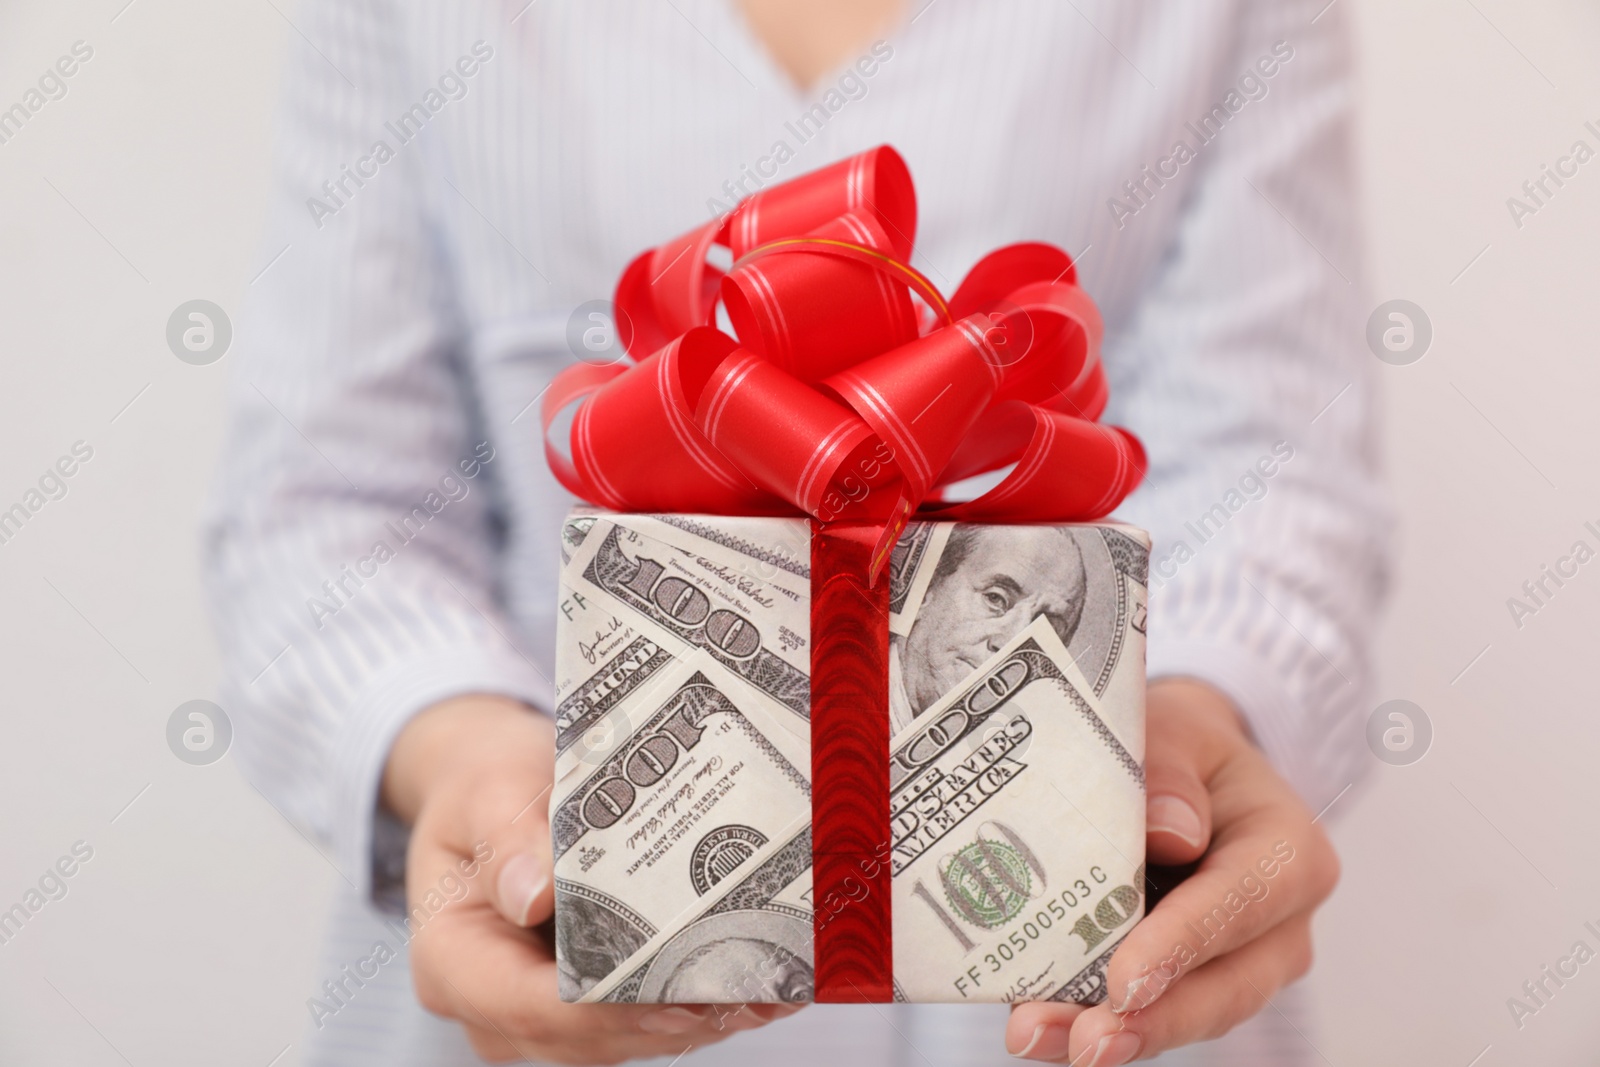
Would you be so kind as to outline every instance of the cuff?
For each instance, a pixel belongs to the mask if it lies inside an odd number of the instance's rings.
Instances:
[[[1188,677],[1208,683],[1228,697],[1240,711],[1258,746],[1302,797],[1318,796],[1324,786],[1297,736],[1295,702],[1277,674],[1258,657],[1236,646],[1198,640],[1151,641],[1147,651],[1147,674],[1150,682],[1163,677]]]
[[[396,735],[414,714],[446,698],[468,693],[489,693],[507,696],[537,707],[550,708],[553,695],[550,684],[530,664],[511,650],[475,647],[441,648],[393,667],[372,679],[340,730],[334,744],[332,836],[336,863],[364,900],[376,902],[374,871],[378,865],[374,847],[381,836],[391,851],[395,850],[395,826],[379,827],[379,792],[384,766]]]

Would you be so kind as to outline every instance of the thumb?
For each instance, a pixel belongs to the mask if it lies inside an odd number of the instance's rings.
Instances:
[[[509,857],[501,866],[495,882],[496,909],[509,921],[518,926],[536,926],[548,920],[553,912],[553,891],[547,838],[543,856],[530,851],[517,853]]]
[[[1207,770],[1203,749],[1187,731],[1162,729],[1167,724],[1160,718],[1153,718],[1147,736],[1146,788],[1147,792],[1147,852],[1150,862],[1162,865],[1179,865],[1189,863],[1201,857],[1209,846],[1212,830],[1211,796],[1205,780]]]
[[[1147,802],[1147,851],[1150,861],[1162,865],[1179,865],[1192,862],[1204,854],[1210,838],[1209,802],[1203,794],[1197,796],[1183,784],[1169,781],[1158,786],[1152,781]]]
[[[485,862],[487,882],[495,909],[508,921],[519,927],[535,926],[549,919],[553,912],[553,866],[548,817],[549,785],[530,800],[526,791],[511,810],[514,814],[508,819],[503,816],[484,828],[483,836],[493,856]],[[502,813],[508,807],[496,805]]]

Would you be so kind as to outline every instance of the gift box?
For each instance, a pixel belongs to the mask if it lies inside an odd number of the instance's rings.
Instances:
[[[888,741],[881,749],[852,754],[849,731],[819,737],[811,675],[819,657],[841,655],[817,643],[813,524],[799,519],[577,511],[565,526],[557,659],[557,772],[551,805],[556,887],[556,946],[564,1000],[715,1003],[813,1000],[818,995],[818,952],[844,953],[845,963],[876,946],[852,928],[888,917],[889,988],[844,985],[845,999],[964,1002],[1099,1001],[1110,951],[1142,913],[1144,649],[1148,540],[1141,530],[1116,524],[998,525],[911,522],[898,540],[879,588],[881,644],[852,659],[883,662],[881,695],[846,694],[846,719],[887,709]],[[883,802],[846,832],[868,842],[820,857],[813,808],[850,799],[853,787]],[[886,784],[853,763],[862,757],[887,769]],[[832,797],[817,795],[833,763]],[[831,861],[826,891],[813,874]]]
[[[567,1000],[648,1002],[1100,1000],[1109,953],[1143,912],[1143,614],[1149,539],[1105,518],[1142,478],[1146,457],[1133,435],[1097,421],[1107,402],[1099,317],[1066,252],[1037,242],[1006,246],[979,260],[948,299],[912,265],[917,205],[905,161],[885,145],[754,195],[731,212],[639,256],[622,274],[612,308],[631,363],[575,364],[558,375],[540,401],[545,451],[556,478],[589,504],[566,523],[558,637],[558,752],[551,810],[561,994]]]

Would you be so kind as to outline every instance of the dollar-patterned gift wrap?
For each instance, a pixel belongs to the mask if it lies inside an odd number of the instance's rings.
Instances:
[[[557,769],[551,805],[556,884],[556,943],[563,1000],[681,1003],[807,1001],[816,993],[817,931],[864,906],[874,886],[891,885],[893,999],[918,1002],[1100,1001],[1110,952],[1143,913],[1144,799],[1144,667],[1149,537],[1141,530],[1113,523],[1015,526],[912,522],[897,542],[888,565],[888,839],[821,900],[813,891],[811,522],[805,519],[614,513],[579,508],[565,524],[558,624]]]

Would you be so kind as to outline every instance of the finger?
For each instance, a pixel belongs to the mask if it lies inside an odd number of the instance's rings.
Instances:
[[[757,1011],[758,1005],[709,1005],[710,1012],[709,1023],[716,1029],[735,1033],[741,1030],[756,1030],[774,1020],[772,1015]]]
[[[594,1034],[578,1048],[569,1043],[532,1042],[528,1039],[515,1039],[492,1020],[479,1015],[460,1022],[471,1046],[480,1059],[493,1064],[518,1063],[532,1061],[594,1064],[619,1062],[640,1054],[647,1055],[658,1052],[681,1053],[690,1041],[683,1038],[658,1039],[658,1044],[641,1053],[623,1051],[614,1035]]]
[[[745,1007],[767,1022],[773,1022],[791,1016],[808,1007],[807,1003],[781,1002],[783,1003],[756,1003],[744,1005]]]
[[[1049,1062],[1065,1058],[1068,1051],[1072,1022],[1088,1008],[1084,1005],[1031,1002],[1015,1006],[1009,1017],[1005,1033],[1005,1049],[1013,1057]]]
[[[708,1021],[714,1028],[734,1032],[760,1028],[777,1019],[787,1017],[805,1005],[740,1003],[738,1004],[707,1005]]]
[[[1170,892],[1127,937],[1114,955],[1106,973],[1111,1007],[1119,1012],[1149,1006],[1183,975],[1226,953],[1237,950],[1290,917],[1310,910],[1328,895],[1337,877],[1337,862],[1324,835],[1263,760],[1252,755],[1241,772],[1259,780],[1240,791],[1256,796],[1251,809],[1232,813],[1197,872]]]
[[[794,1010],[789,1005],[761,1005],[740,1012],[737,1006],[674,1005],[566,1004],[560,1001],[557,970],[547,943],[534,932],[513,927],[496,906],[481,900],[477,906],[451,904],[428,919],[411,941],[412,971],[419,1001],[432,1013],[478,1026],[511,1044],[522,1058],[592,1060],[614,1046],[616,1058],[682,1053],[686,1039],[703,1046],[740,1030],[755,1028]],[[455,853],[431,834],[413,836],[413,871],[427,871],[448,864]],[[484,1035],[482,1039],[485,1052],[506,1052]],[[507,832],[491,826],[481,832],[500,835],[503,850]],[[544,831],[535,831],[531,840],[544,840]],[[502,802],[488,806],[500,811]]]
[[[1082,1013],[1072,1027],[1066,1061],[1085,1067],[1118,1067],[1136,1058],[1148,1058],[1175,1047],[1219,1037],[1267,1006],[1271,998],[1284,986],[1307,973],[1311,962],[1310,917],[1305,916],[1286,922],[1239,950],[1198,968],[1156,1005],[1118,1016],[1105,1003]]]
[[[517,1048],[509,1039],[491,1028],[462,1020],[461,1025],[475,1054],[484,1061],[493,1064],[503,1064],[529,1060],[530,1055]]]
[[[412,940],[413,976],[420,1002],[433,1013],[493,1029],[524,1054],[553,1059],[594,1057],[600,1048],[614,1048],[619,1056],[649,1056],[681,1053],[686,1039],[698,1046],[764,1023],[779,1013],[748,1011],[718,1025],[718,1009],[703,1005],[561,1003],[557,969],[542,941],[532,932],[512,928],[491,908],[446,912]]]
[[[705,1009],[673,1009],[662,1019],[660,1005],[569,1004],[560,1002],[555,966],[534,934],[510,928],[496,912],[484,909],[448,915],[423,931],[412,941],[413,974],[419,1000],[428,1011],[492,1031],[525,1057],[562,1059],[561,1049],[595,1051],[619,1042],[640,1051],[629,1054],[646,1055],[682,1051],[678,1036],[693,1033],[698,1041],[716,1036]]]

